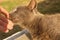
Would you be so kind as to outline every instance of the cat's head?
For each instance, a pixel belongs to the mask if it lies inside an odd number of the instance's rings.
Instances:
[[[36,1],[35,0],[31,0],[30,4],[27,6],[20,6],[13,10],[10,14],[11,19],[14,23],[18,23],[21,24],[26,23],[32,19],[33,19],[33,15],[34,15],[33,11],[36,7]]]

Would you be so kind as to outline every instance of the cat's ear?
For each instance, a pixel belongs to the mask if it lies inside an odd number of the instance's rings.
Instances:
[[[36,8],[36,0],[31,0],[28,6],[26,6],[30,9],[28,10],[34,10],[32,9]]]

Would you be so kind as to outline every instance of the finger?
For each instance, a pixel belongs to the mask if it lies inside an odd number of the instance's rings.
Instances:
[[[0,25],[0,31],[4,32],[8,29],[6,28],[4,28],[4,27]]]
[[[9,18],[9,14],[5,14],[1,12],[2,16],[3,14],[8,20]]]
[[[9,14],[4,8],[0,6],[0,11],[8,18],[9,18]]]
[[[9,19],[9,13],[7,14],[8,13],[3,13],[1,14],[5,15],[6,18]]]
[[[6,28],[8,24],[9,23],[6,23],[1,20],[0,21],[0,25],[4,27],[2,28]]]
[[[7,23],[4,22],[0,20],[0,30],[4,32],[6,31],[7,27]]]
[[[0,31],[3,31],[3,28],[0,24]]]
[[[13,29],[13,25],[14,25],[12,21],[8,20],[8,24],[7,27],[10,31],[11,30]]]
[[[9,19],[9,14],[6,14],[7,19]]]
[[[3,32],[7,33],[10,31],[8,29],[5,31]]]
[[[6,18],[2,16],[0,16],[0,20],[2,20],[4,22],[8,23],[8,22],[7,18]]]

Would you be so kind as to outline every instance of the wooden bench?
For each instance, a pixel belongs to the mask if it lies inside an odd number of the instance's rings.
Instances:
[[[32,38],[30,34],[27,30],[22,30],[24,31],[20,31],[4,39],[2,40],[32,40]]]

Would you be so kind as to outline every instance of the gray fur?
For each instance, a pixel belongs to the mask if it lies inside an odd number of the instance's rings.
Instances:
[[[60,14],[59,13],[57,14],[52,15],[54,14],[51,15],[44,15],[38,12],[34,9],[30,9],[30,8],[26,6],[20,7],[22,6],[18,7],[17,6],[16,11],[12,12],[10,15],[11,18],[9,19],[11,20],[16,24],[20,25],[21,27],[27,29],[30,33],[33,39],[34,40],[60,40]],[[31,4],[30,6],[32,6]],[[35,1],[36,0],[34,0],[34,1]]]

